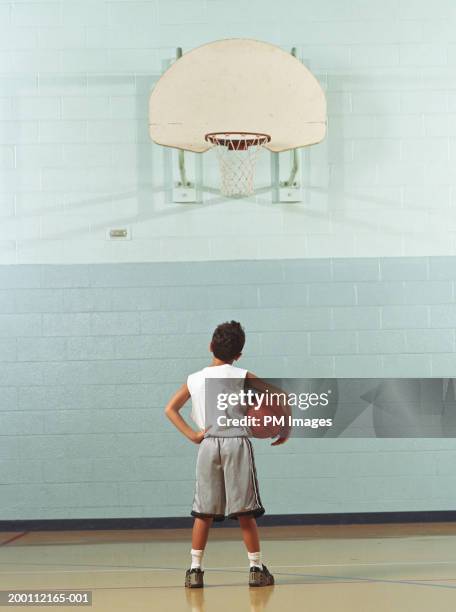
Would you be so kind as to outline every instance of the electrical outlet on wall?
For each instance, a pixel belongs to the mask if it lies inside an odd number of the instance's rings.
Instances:
[[[108,228],[106,232],[106,239],[111,241],[122,240],[131,240],[131,230],[129,226],[118,228]]]

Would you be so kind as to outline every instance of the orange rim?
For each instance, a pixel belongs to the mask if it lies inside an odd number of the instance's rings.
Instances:
[[[213,132],[205,134],[205,140],[219,146],[225,146],[230,150],[240,151],[245,150],[254,145],[263,145],[271,140],[271,136],[265,133],[243,132]],[[244,136],[247,138],[234,138],[237,136]]]

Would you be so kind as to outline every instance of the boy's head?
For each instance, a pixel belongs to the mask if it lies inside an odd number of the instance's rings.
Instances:
[[[225,362],[230,362],[240,357],[245,343],[245,333],[240,323],[232,320],[233,321],[223,323],[217,326],[213,334],[210,346],[210,349],[216,358]]]

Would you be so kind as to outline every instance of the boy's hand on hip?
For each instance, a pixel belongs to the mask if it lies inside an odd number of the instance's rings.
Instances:
[[[210,428],[207,428],[198,432],[194,432],[190,440],[196,444],[200,444],[204,438],[205,434],[208,430]]]

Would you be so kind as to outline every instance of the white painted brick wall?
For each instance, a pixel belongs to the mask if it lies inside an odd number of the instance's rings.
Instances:
[[[251,258],[430,255],[455,255],[455,228],[456,46],[456,11],[453,1],[396,0],[363,2],[359,0],[260,1],[196,0],[95,0],[79,2],[25,0],[0,4],[0,216],[13,218],[1,230],[0,263],[58,263]],[[308,150],[303,171],[304,197],[302,204],[273,204],[268,192],[246,201],[224,201],[216,194],[206,193],[206,206],[186,206],[169,203],[170,183],[163,150],[149,142],[146,107],[150,90],[178,45],[187,50],[216,38],[243,36],[267,40],[286,49],[296,46],[327,92],[329,129],[327,141]],[[106,229],[129,225],[133,240],[118,243],[106,242]],[[260,187],[270,183],[267,153],[256,178]],[[216,187],[211,158],[205,156],[206,181]],[[236,223],[246,215],[250,222]]]

